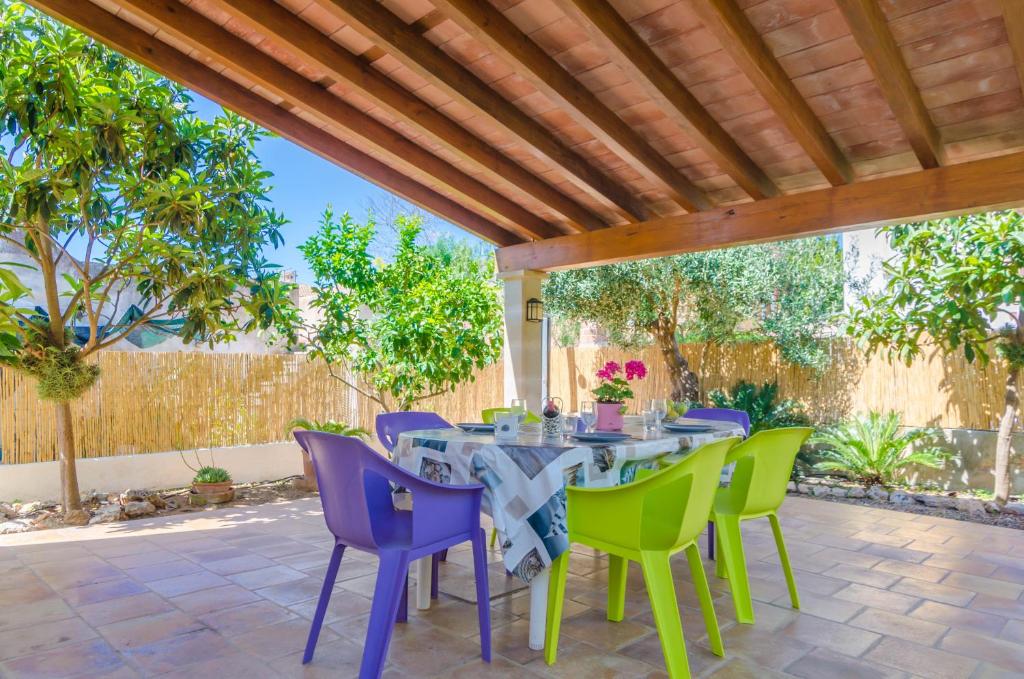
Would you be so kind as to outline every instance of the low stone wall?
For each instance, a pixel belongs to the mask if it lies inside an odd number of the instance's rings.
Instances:
[[[104,491],[119,491],[128,488],[169,488],[190,485],[194,473],[182,460],[182,454],[195,467],[195,451],[184,451],[79,459],[77,465],[80,489],[84,495],[92,490]],[[228,470],[235,482],[242,483],[278,479],[303,473],[300,449],[294,442],[285,442],[198,450],[202,464],[210,464],[211,455],[215,464]],[[38,500],[53,500],[59,496],[59,470],[57,461],[0,466],[0,500],[28,502]]]
[[[997,433],[990,430],[942,429],[945,445],[953,454],[942,469],[919,468],[907,479],[911,484],[923,486],[934,485],[945,490],[992,489],[994,484],[994,465]],[[1011,464],[1011,488],[1013,493],[1024,495],[1024,466],[1020,461],[1020,454],[1024,452],[1024,434],[1018,432],[1013,438]]]

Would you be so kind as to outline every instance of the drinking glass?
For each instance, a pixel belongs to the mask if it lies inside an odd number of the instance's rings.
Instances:
[[[585,423],[587,432],[592,432],[597,419],[596,404],[591,401],[585,401],[581,403],[580,410],[580,416]]]
[[[526,416],[527,410],[527,404],[525,399],[512,399],[511,403],[510,412],[517,415],[521,425]]]
[[[577,433],[577,422],[580,420],[579,416],[573,415],[565,415],[563,418],[563,434],[567,437]]]
[[[667,413],[667,403],[665,399],[651,399],[649,403],[649,409],[653,412],[658,428],[660,429],[662,423]]]
[[[659,427],[659,420],[656,412],[652,410],[646,410],[642,412],[644,428],[645,432],[656,432]]]

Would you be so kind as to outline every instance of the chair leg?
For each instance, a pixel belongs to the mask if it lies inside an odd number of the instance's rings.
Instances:
[[[446,549],[442,550],[438,553],[438,557],[439,561],[446,561],[447,559],[447,555],[448,551],[449,550]]]
[[[481,656],[484,661],[489,663],[491,659],[491,629],[490,606],[487,560],[486,555],[486,534],[480,528],[472,541],[474,564],[474,573],[476,588],[479,628],[481,640]]]
[[[441,560],[442,560],[440,552],[431,556],[431,599],[437,599],[439,591],[439,565]]]
[[[403,589],[399,603],[399,607],[396,617],[396,623],[406,623],[408,620],[408,572],[403,582]]]
[[[714,560],[715,558],[715,527],[714,522],[709,520],[707,524],[707,551],[709,559]]]
[[[337,575],[345,548],[344,544],[336,544],[331,555],[312,623],[303,657],[303,664],[309,663],[312,659]]]
[[[794,576],[786,547],[784,541],[778,517],[774,514],[769,514],[769,518],[777,547],[781,563],[786,580],[791,600],[792,607],[795,609],[800,609],[800,602]]]
[[[545,660],[548,665],[554,664],[557,657],[557,652],[567,576],[570,551],[566,551],[552,562],[548,595],[545,648]]]
[[[609,577],[607,599],[607,620],[615,622],[623,621],[624,615],[625,598],[628,568],[628,559],[610,553],[609,558]]]
[[[714,530],[715,521],[709,521],[709,540],[713,539],[717,553],[717,557],[715,560],[715,576],[721,579],[728,579],[727,564],[722,552],[722,544],[719,530]],[[712,548],[709,545],[709,550]]]
[[[720,537],[720,545],[719,560],[725,561],[729,576],[730,585],[738,622],[748,624],[754,624],[754,615],[748,577],[746,568],[739,517],[719,514],[716,518],[717,530]]]
[[[669,559],[668,552],[659,552],[641,551],[641,563],[664,658],[669,676],[674,679],[686,678],[690,677],[689,667],[677,599]]]
[[[698,596],[711,648],[715,655],[724,656],[724,648],[708,582],[700,556],[699,547],[695,544],[691,544],[685,550],[696,592]]]
[[[399,607],[403,580],[406,579],[410,562],[408,552],[381,552],[379,556],[379,564],[366,639],[359,675],[359,679],[378,679],[384,666],[397,612]]]

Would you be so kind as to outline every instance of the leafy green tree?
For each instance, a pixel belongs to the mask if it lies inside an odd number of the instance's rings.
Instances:
[[[305,332],[311,357],[323,358],[332,369],[332,375],[389,411],[411,409],[417,402],[453,390],[456,385],[474,379],[474,372],[499,360],[503,344],[502,309],[492,257],[481,258],[465,247],[444,241],[428,247],[417,243],[423,218],[417,214],[399,214],[394,220],[399,233],[391,262],[376,258],[369,252],[378,228],[373,218],[360,225],[347,212],[338,218],[328,207],[317,233],[300,247],[315,277],[314,304],[321,319]]]
[[[70,406],[98,378],[98,367],[86,359],[156,319],[179,319],[182,340],[213,343],[233,339],[238,333],[277,325],[286,329],[295,317],[288,290],[261,255],[265,246],[281,244],[282,217],[265,206],[268,175],[253,153],[259,129],[229,112],[207,124],[192,113],[186,91],[77,32],[18,4],[2,3],[0,13],[0,241],[29,261],[44,282],[42,310],[31,308],[22,268],[0,263],[0,360],[37,378],[41,397],[55,402],[63,504],[69,519],[82,520]],[[135,299],[130,311],[122,298]]]
[[[742,379],[726,392],[719,390],[712,391],[709,395],[710,402],[716,407],[744,411],[750,416],[751,434],[766,429],[809,425],[810,421],[799,403],[791,399],[779,400],[778,394],[779,390],[777,382],[767,382],[759,387]]]
[[[816,433],[808,442],[823,447],[818,453],[819,462],[814,466],[817,471],[838,472],[869,484],[891,484],[908,466],[917,465],[934,468],[940,467],[947,456],[947,452],[932,444],[936,439],[935,432],[924,429],[913,429],[900,433],[901,423],[899,414],[894,412],[883,414],[873,411],[846,422],[829,427]]]
[[[1024,228],[1020,212],[1002,211],[887,227],[882,230],[896,254],[883,267],[888,280],[883,290],[862,297],[860,306],[849,312],[848,330],[868,352],[883,348],[892,357],[909,364],[929,345],[950,353],[961,352],[968,361],[986,364],[994,357],[1007,369],[1003,408],[1000,416],[996,448],[994,494],[996,502],[1005,503],[1009,497],[1011,439],[1019,409],[1019,379],[1024,360]]]
[[[561,331],[562,342],[573,342],[582,323],[594,323],[606,333],[611,343],[626,349],[653,342],[659,347],[670,375],[675,400],[697,400],[699,382],[680,351],[679,341],[729,342],[746,340],[775,342],[785,358],[799,365],[823,368],[829,360],[828,349],[820,340],[819,333],[842,306],[844,276],[841,249],[833,238],[815,238],[726,249],[553,273],[544,286],[545,306]]]

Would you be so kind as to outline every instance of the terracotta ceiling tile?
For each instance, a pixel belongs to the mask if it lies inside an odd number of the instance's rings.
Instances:
[[[890,21],[894,19],[938,5],[950,1],[948,0],[878,0],[880,6]]]
[[[300,18],[312,25],[325,34],[332,35],[345,28],[344,22],[315,2],[308,4],[299,14]],[[347,32],[354,33],[353,29],[349,28]]]
[[[666,9],[680,4],[680,0],[609,0],[618,13],[627,21],[632,21],[662,11]]]
[[[527,80],[517,73],[512,73],[491,83],[491,87],[497,91],[505,98],[510,101],[515,101],[536,91],[536,88]]]
[[[998,17],[975,24],[970,30],[943,34],[929,37],[903,45],[901,49],[907,66],[912,69],[972,52],[997,44],[1008,42],[1002,17]]]
[[[733,98],[711,103],[704,107],[719,122],[769,108],[761,93],[753,91]]]
[[[922,90],[921,94],[925,104],[929,109],[1009,90],[1020,88],[1018,73],[1015,68],[1008,68],[993,73],[985,77],[959,81],[931,89]]]
[[[709,30],[702,26],[651,45],[652,49],[666,65],[672,68],[682,64],[689,60],[701,57],[721,50],[721,44]]]
[[[918,87],[922,89],[936,87],[953,81],[986,75],[1004,68],[1015,67],[1014,56],[1009,44],[1002,43],[992,47],[914,69],[911,74]]]
[[[997,0],[953,0],[949,2],[928,8],[902,17],[889,22],[889,27],[897,43],[901,45],[941,34],[962,32],[972,24],[1003,16]]]
[[[563,68],[571,74],[575,75],[579,73],[609,62],[609,56],[592,42],[586,42],[553,56]]]
[[[207,0],[192,0],[186,5],[190,8],[202,14],[219,25],[223,25],[232,18],[232,14],[219,6]]]
[[[594,91],[600,91],[621,85],[631,82],[624,72],[612,63],[609,62],[597,67],[576,75],[576,79],[586,87]]]
[[[867,63],[861,58],[844,64],[793,79],[794,84],[805,98],[811,97],[862,83],[875,81],[874,75]]]
[[[798,22],[777,30],[766,33],[762,37],[765,43],[776,57],[799,51],[849,34],[849,29],[838,8]]]
[[[808,19],[835,8],[833,0],[769,0],[765,2],[760,2],[752,5],[745,12],[752,25],[762,34]]]
[[[528,34],[529,38],[549,54],[556,54],[588,42],[589,38],[584,28],[564,15],[551,23],[533,32]]]
[[[651,44],[655,44],[661,41],[703,26],[690,6],[684,2],[675,2],[659,10],[639,16],[635,19],[630,19],[622,9],[622,2],[618,5],[620,13],[631,25],[634,30],[642,39]]]
[[[549,0],[522,0],[502,12],[510,20],[526,34],[530,34],[564,17],[561,11]]]
[[[959,102],[945,106],[933,109],[929,113],[936,126],[941,127],[963,122],[977,118],[1020,109],[1024,106],[1024,96],[1018,88],[963,102]]]
[[[838,66],[862,58],[862,53],[854,38],[850,34],[831,41],[780,57],[778,61],[790,78],[795,78]]]

